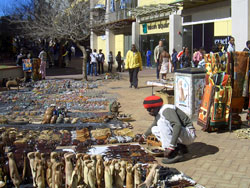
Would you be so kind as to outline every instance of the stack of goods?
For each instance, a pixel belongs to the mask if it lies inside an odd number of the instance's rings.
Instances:
[[[209,131],[216,130],[219,128],[228,128],[230,111],[231,109],[233,121],[231,122],[234,124],[240,124],[241,122],[238,114],[241,112],[244,104],[244,98],[245,94],[248,89],[249,80],[248,73],[249,68],[248,66],[249,62],[248,53],[246,52],[224,53],[220,52],[218,53],[214,53],[206,54],[204,58],[206,63],[206,85],[204,89],[204,93],[199,112],[198,117],[198,124],[202,126],[204,131]]]
[[[199,185],[193,180],[175,169],[161,166],[155,163],[148,164],[134,163],[122,160],[113,159],[109,160],[105,160],[102,155],[90,155],[82,153],[62,153],[52,152],[47,155],[37,152],[30,152],[24,157],[27,159],[22,168],[19,168],[16,163],[16,159],[11,151],[7,155],[8,164],[0,167],[0,177],[1,183],[9,187],[12,186],[18,187],[21,185],[37,187],[101,187],[112,188],[114,187],[121,188],[125,187],[129,188],[136,187],[182,187],[193,186],[203,188],[203,187]],[[22,175],[18,173],[22,171]]]

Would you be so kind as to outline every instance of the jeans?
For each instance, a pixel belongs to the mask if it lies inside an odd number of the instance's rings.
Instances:
[[[87,71],[87,75],[90,75],[91,71],[91,66],[89,61],[87,61],[87,68],[86,66]]]
[[[105,63],[101,62],[98,62],[98,73],[99,75],[104,73],[104,68],[103,64]]]
[[[97,75],[97,63],[92,62],[91,66],[91,70],[90,73],[93,77],[93,67],[95,72],[94,73],[96,77]]]
[[[138,86],[138,77],[139,67],[136,68],[130,69],[129,70],[130,84],[130,85],[135,87],[136,89]]]
[[[156,71],[157,79],[161,78],[160,77],[160,71],[159,64],[160,66],[159,59],[156,64]]]
[[[112,73],[112,67],[113,63],[112,62],[108,62],[108,72]]]

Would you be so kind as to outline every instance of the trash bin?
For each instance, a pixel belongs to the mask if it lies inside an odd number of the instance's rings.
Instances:
[[[175,97],[174,102],[175,100],[175,105],[184,112],[192,119],[197,119],[198,115],[198,113],[202,98],[203,94],[203,90],[205,85],[205,77],[206,73],[204,69],[194,68],[183,68],[185,69],[180,69],[176,70],[175,75],[175,93]]]

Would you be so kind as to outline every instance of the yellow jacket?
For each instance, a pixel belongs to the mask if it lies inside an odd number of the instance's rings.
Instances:
[[[138,52],[138,51],[134,53],[133,51],[129,50],[127,53],[126,58],[125,69],[130,69],[139,67],[140,69],[141,71],[142,69],[142,60],[140,52]]]

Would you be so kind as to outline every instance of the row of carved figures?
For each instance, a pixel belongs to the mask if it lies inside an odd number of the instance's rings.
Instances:
[[[60,188],[64,186],[67,188],[82,188],[86,187],[91,188],[123,188],[125,185],[127,188],[148,187],[157,187],[159,180],[159,168],[158,164],[151,164],[147,165],[146,178],[144,182],[142,182],[142,165],[138,163],[134,165],[128,162],[116,159],[105,161],[104,160],[102,155],[89,155],[80,153],[76,154],[72,153],[65,153],[62,160],[59,154],[55,152],[50,153],[49,159],[47,161],[44,153],[34,152],[29,152],[27,155],[31,171],[33,182],[33,187],[42,188],[48,187],[51,188]],[[14,158],[14,154],[11,152],[7,154],[8,157],[9,171],[12,182],[16,188],[20,186],[24,177],[21,177],[18,171],[16,163]],[[5,187],[4,181],[3,184],[0,183],[0,187]],[[6,177],[5,182],[6,184]]]

